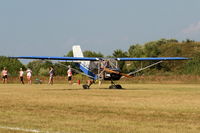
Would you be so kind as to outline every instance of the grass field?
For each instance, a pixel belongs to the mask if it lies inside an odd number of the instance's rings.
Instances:
[[[100,89],[95,85],[91,87],[94,89],[87,90],[83,90],[81,86],[75,85],[56,84],[52,86],[48,85],[30,85],[10,84],[6,85],[0,84],[0,133],[24,133],[28,132],[49,133],[200,133],[200,84],[133,84],[123,85],[124,90],[116,90],[104,89],[109,85],[102,85]]]

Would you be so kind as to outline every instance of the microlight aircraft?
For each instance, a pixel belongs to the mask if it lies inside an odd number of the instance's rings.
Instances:
[[[122,86],[118,84],[115,84],[114,81],[119,80],[120,80],[121,77],[125,77],[129,78],[133,77],[131,75],[138,72],[148,68],[156,65],[164,61],[181,60],[187,60],[190,58],[180,57],[158,57],[138,58],[112,58],[92,57],[84,57],[81,49],[79,45],[76,45],[72,47],[73,51],[73,56],[75,57],[59,57],[39,56],[23,56],[11,57],[9,58],[26,59],[30,59],[49,60],[54,60],[71,62],[75,62],[79,68],[83,73],[85,75],[92,79],[93,81],[97,81],[97,80],[101,81],[103,80],[107,80],[111,81],[111,85],[108,87],[111,89],[122,89]],[[128,74],[122,73],[118,66],[118,61],[156,61],[156,62],[150,65],[140,69],[134,72],[132,72]],[[93,82],[91,84],[83,85],[84,90],[85,89],[89,89]]]

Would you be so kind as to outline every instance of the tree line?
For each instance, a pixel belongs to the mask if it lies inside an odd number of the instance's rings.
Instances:
[[[113,51],[112,55],[106,56],[99,52],[89,51],[84,51],[83,53],[85,57],[188,57],[192,59],[185,61],[166,61],[153,67],[146,70],[140,72],[138,75],[154,75],[158,74],[160,75],[177,74],[181,74],[200,75],[200,42],[196,42],[193,40],[188,39],[181,42],[175,39],[159,39],[161,40],[151,41],[144,44],[134,44],[130,45],[127,51],[124,51],[120,49],[117,49]],[[76,67],[74,63],[64,62],[58,62],[54,63],[50,61],[34,60],[30,62],[26,65],[22,64],[19,60],[15,59],[11,59],[4,56],[0,56],[0,71],[6,66],[9,71],[10,76],[17,76],[20,68],[24,69],[29,68],[33,70],[33,75],[46,76],[48,75],[49,67],[53,66],[56,71],[56,75],[62,76],[66,75],[67,67],[69,65]],[[144,61],[124,62],[120,61],[119,64],[120,69],[124,72],[130,72],[138,70],[139,68],[144,67],[150,64],[154,63],[154,61]],[[65,56],[69,57],[73,57],[73,52],[69,51]]]

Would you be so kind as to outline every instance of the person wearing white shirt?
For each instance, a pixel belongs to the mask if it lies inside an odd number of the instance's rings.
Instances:
[[[67,72],[68,80],[69,84],[72,84],[72,70],[70,65],[67,67],[69,68]]]
[[[27,76],[28,84],[32,84],[31,78],[32,76],[32,71],[28,68],[26,72],[27,74]]]
[[[1,73],[3,80],[3,84],[7,83],[8,77],[8,71],[5,66]]]
[[[20,68],[19,75],[20,80],[21,84],[24,84],[24,80],[23,82],[24,78],[23,80],[24,72],[22,69],[23,68]]]

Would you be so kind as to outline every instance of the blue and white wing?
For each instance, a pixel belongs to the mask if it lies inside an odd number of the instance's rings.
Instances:
[[[121,61],[167,61],[170,60],[168,61],[173,60],[187,60],[190,58],[182,57],[147,57],[145,58],[116,58],[116,60]]]
[[[99,59],[100,58],[92,57],[58,57],[44,56],[16,56],[12,57],[8,57],[10,58],[23,59],[33,59],[48,60],[56,60],[71,61],[98,61]]]

